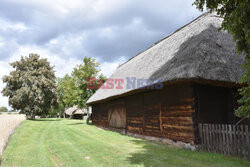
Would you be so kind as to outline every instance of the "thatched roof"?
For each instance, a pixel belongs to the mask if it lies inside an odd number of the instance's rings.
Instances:
[[[75,106],[73,107],[68,108],[65,112],[65,114],[70,115],[72,115],[74,111],[75,112],[78,108]]]
[[[71,107],[66,110],[65,109],[65,114],[70,115],[70,116],[76,114],[87,114],[87,110],[85,109],[78,109],[77,106],[73,106],[75,107]]]
[[[212,81],[218,81],[234,83],[238,81],[243,72],[241,65],[244,61],[244,56],[240,56],[236,55],[235,44],[233,41],[232,35],[224,31],[218,31],[218,29],[221,25],[223,19],[213,14],[207,13],[202,15],[193,21],[161,40],[145,51],[137,55],[128,61],[118,67],[110,78],[117,79],[124,79],[123,89],[100,89],[86,102],[89,104],[127,93],[136,89],[126,89],[126,77],[135,77],[138,79],[157,79],[161,78],[163,82],[183,80],[202,79]]]
[[[72,113],[74,114],[87,114],[87,110],[85,109],[79,109],[75,110],[76,111]]]

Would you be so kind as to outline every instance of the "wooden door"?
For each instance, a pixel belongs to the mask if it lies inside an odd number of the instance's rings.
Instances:
[[[125,128],[126,126],[126,111],[124,106],[122,105],[116,105],[111,107],[110,106],[108,113],[109,126],[111,127],[118,128]]]

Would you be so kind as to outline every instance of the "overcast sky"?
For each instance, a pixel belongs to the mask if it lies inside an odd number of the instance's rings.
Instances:
[[[26,56],[30,53],[36,53],[47,58],[55,68],[57,77],[61,77],[70,72],[76,64],[80,64],[84,56],[94,57],[101,65],[102,74],[110,76],[117,66],[150,46],[154,43],[197,17],[201,14],[192,4],[194,0],[94,0],[0,0],[0,78],[9,73],[11,69],[9,63],[20,59],[21,55]],[[8,99],[0,94],[0,106],[4,106],[8,107]],[[1,79],[0,84],[0,91],[4,86]]]

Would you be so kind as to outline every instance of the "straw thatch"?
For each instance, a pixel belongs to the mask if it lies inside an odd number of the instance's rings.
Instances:
[[[87,110],[85,109],[78,109],[74,111],[73,114],[80,114],[84,115],[85,114],[86,115],[87,114]]]
[[[68,108],[65,112],[65,114],[71,116],[75,114],[83,114],[81,115],[87,114],[87,110],[85,109],[78,109],[77,106],[72,107]]]
[[[73,107],[68,108],[65,112],[65,114],[70,116],[74,114],[72,113],[75,112],[78,108],[75,106]]]
[[[240,56],[236,55],[235,44],[233,41],[232,35],[224,31],[218,31],[218,29],[221,25],[223,19],[213,14],[206,13],[196,19],[158,42],[144,52],[139,54],[117,68],[116,70],[110,78],[117,79],[124,79],[123,89],[100,89],[86,102],[89,104],[112,97],[121,95],[135,90],[136,89],[126,89],[126,77],[135,77],[138,79],[162,79],[163,82],[196,79],[202,79],[212,81],[218,81],[234,83],[238,81],[243,72],[240,65],[244,62],[244,55]]]

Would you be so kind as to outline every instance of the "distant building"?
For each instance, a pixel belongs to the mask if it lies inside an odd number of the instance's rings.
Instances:
[[[84,116],[87,115],[87,110],[85,109],[79,109],[75,106],[73,107],[71,107],[64,111],[66,112],[64,112],[65,118],[78,119],[83,119]]]

